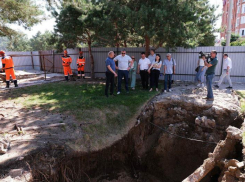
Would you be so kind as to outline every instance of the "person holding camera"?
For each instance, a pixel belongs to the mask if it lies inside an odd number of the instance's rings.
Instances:
[[[207,97],[203,99],[206,99],[208,101],[214,101],[214,99],[212,87],[212,83],[214,76],[215,78],[215,73],[216,67],[218,63],[217,55],[217,51],[213,50],[212,52],[211,50],[210,58],[211,56],[211,61],[209,62],[206,61],[206,59],[204,63],[208,68],[206,72],[206,76],[207,92],[208,90]]]
[[[223,81],[224,78],[226,77],[228,81],[229,85],[229,87],[225,87],[228,89],[232,89],[232,83],[231,81],[230,74],[232,67],[232,61],[228,56],[228,54],[225,54],[223,55],[224,61],[223,67],[222,74],[218,83],[219,84],[214,87],[220,88],[219,87]]]

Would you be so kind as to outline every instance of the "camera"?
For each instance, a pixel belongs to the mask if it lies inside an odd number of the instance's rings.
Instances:
[[[199,53],[199,58],[203,57],[201,56],[205,56],[205,57],[208,63],[209,62],[210,62],[211,57],[210,53],[203,53],[202,51],[200,52]]]

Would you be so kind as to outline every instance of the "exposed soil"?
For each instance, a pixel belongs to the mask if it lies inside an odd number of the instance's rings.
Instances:
[[[23,171],[28,171],[27,174],[31,174],[34,180],[41,181],[101,181],[105,182],[110,181],[155,181],[178,182],[183,180],[202,164],[204,159],[208,158],[208,153],[212,152],[220,140],[224,140],[226,136],[226,128],[230,125],[240,128],[243,122],[243,118],[240,114],[239,102],[237,97],[233,91],[225,90],[215,90],[215,102],[207,102],[201,98],[207,93],[204,89],[196,89],[193,85],[177,84],[175,87],[174,92],[160,95],[151,100],[142,110],[137,119],[131,122],[132,127],[129,127],[127,134],[121,138],[115,137],[115,140],[105,147],[95,151],[88,146],[83,146],[79,141],[79,137],[83,133],[77,128],[72,128],[71,121],[75,118],[68,118],[64,115],[47,113],[42,117],[44,112],[35,108],[35,112],[31,111],[24,111],[13,103],[2,102],[2,108],[10,110],[11,108],[14,113],[19,113],[20,121],[14,115],[6,116],[0,126],[9,131],[13,129],[13,124],[22,124],[26,122],[28,126],[40,124],[45,125],[61,119],[68,124],[64,132],[60,127],[28,132],[24,136],[13,134],[9,139],[13,141],[11,149],[8,154],[0,157],[0,170],[2,175],[8,175],[9,170],[15,168],[23,168]],[[214,179],[222,172],[219,168],[214,168],[212,174],[207,180]],[[242,158],[240,151],[242,147],[238,145],[231,158]],[[203,124],[198,123],[198,116],[207,118]],[[211,125],[205,125],[206,121],[216,121]],[[14,150],[18,152],[14,156]],[[135,126],[132,125],[136,122]]]

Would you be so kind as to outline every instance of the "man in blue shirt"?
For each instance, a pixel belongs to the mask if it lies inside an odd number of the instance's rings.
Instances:
[[[106,60],[106,83],[105,94],[107,98],[108,96],[108,92],[109,86],[110,84],[110,95],[114,95],[115,96],[113,93],[114,87],[114,77],[117,77],[117,75],[115,71],[116,65],[115,67],[115,63],[113,59],[114,57],[114,52],[112,51],[111,50],[108,54],[108,58]]]

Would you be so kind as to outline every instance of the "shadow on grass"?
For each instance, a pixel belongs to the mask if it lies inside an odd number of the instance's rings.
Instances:
[[[66,115],[73,116],[75,119],[74,123],[83,127],[84,132],[96,138],[111,134],[116,134],[126,126],[128,122],[132,117],[144,103],[159,92],[151,92],[144,90],[140,90],[139,86],[137,86],[135,91],[131,91],[127,94],[124,90],[119,96],[109,96],[109,98],[105,98],[104,92],[105,86],[102,84],[84,84],[77,82],[62,82],[60,83],[52,83],[22,88],[11,91],[8,98],[9,99],[17,103],[21,103],[26,109],[34,109],[38,107],[45,111],[49,111],[55,113],[60,113]]]

